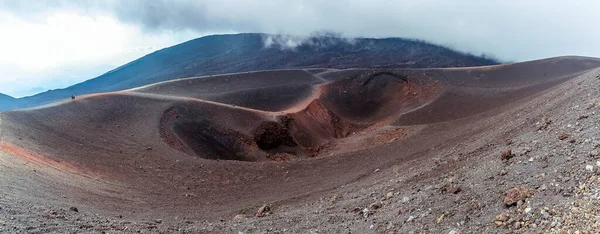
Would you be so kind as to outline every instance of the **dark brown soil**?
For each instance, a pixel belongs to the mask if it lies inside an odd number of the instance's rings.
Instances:
[[[299,208],[302,204],[313,204],[323,197],[338,193],[350,199],[356,191],[365,191],[375,184],[392,180],[392,175],[411,175],[410,179],[394,180],[398,190],[407,189],[420,181],[435,181],[458,167],[469,158],[486,153],[501,161],[501,151],[490,152],[480,141],[492,139],[492,135],[485,135],[503,126],[503,111],[518,107],[548,90],[600,65],[596,58],[562,57],[525,63],[476,68],[446,69],[359,69],[335,71],[326,70],[313,74],[303,71],[278,71],[177,80],[127,91],[84,96],[40,108],[0,113],[1,184],[20,184],[3,189],[3,196],[28,203],[78,208],[78,215],[95,214],[107,217],[127,217],[132,220],[161,219],[161,225],[189,221],[198,224],[228,220],[239,214],[254,216],[258,208],[267,204],[273,214],[294,208],[311,222],[311,210]],[[366,198],[354,206],[331,208],[346,215],[364,217],[352,212],[358,207],[368,207],[373,201]],[[469,186],[452,186],[449,195],[460,196],[474,192]],[[257,90],[276,90],[280,86],[289,97],[277,99],[281,91],[269,96]],[[252,99],[257,92],[278,108],[263,107],[263,98]],[[503,146],[509,135],[494,136]],[[432,160],[440,166],[423,173]],[[525,149],[515,149],[512,153],[518,158]],[[473,201],[461,201],[460,205],[472,207]],[[236,94],[254,89],[250,96]],[[328,225],[330,232],[343,232]],[[416,212],[401,209],[402,215]],[[353,229],[364,234],[369,229]]]

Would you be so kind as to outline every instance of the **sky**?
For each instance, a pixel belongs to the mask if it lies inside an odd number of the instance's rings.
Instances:
[[[334,32],[345,37],[400,37],[424,40],[474,54],[485,54],[507,62],[516,62],[565,55],[575,55],[600,57],[600,31],[595,26],[600,20],[600,0],[559,0],[418,0],[201,0],[16,0],[0,0],[0,92],[16,97],[27,96],[50,89],[62,88],[92,78],[151,52],[202,36],[213,34],[255,32],[296,35],[301,36],[323,31]]]

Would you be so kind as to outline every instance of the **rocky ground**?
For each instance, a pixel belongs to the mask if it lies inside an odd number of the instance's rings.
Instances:
[[[542,94],[521,101],[522,105],[515,105],[486,113],[490,117],[480,118],[474,123],[464,120],[466,131],[472,133],[468,140],[433,149],[434,158],[420,159],[373,172],[373,174],[353,183],[340,187],[313,201],[285,206],[271,205],[267,200],[263,207],[253,207],[251,212],[243,211],[231,219],[214,222],[191,220],[177,216],[174,221],[148,220],[97,214],[71,207],[36,205],[11,197],[0,197],[0,233],[41,233],[54,232],[95,233],[144,232],[231,233],[596,233],[600,232],[600,70],[595,70],[558,86]]]

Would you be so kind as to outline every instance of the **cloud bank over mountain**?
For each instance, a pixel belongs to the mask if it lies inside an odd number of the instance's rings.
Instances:
[[[283,48],[292,48],[304,38],[317,32],[334,32],[345,38],[360,37],[400,37],[420,39],[474,54],[487,54],[505,61],[521,61],[563,55],[600,56],[600,44],[596,42],[600,32],[590,27],[591,22],[600,22],[600,15],[596,11],[600,6],[600,2],[591,0],[571,2],[554,0],[510,1],[488,1],[466,0],[453,1],[433,0],[416,1],[402,0],[395,1],[383,0],[362,1],[356,0],[323,1],[311,0],[278,1],[274,0],[162,0],[146,1],[140,0],[120,1],[112,0],[68,1],[0,0],[0,26],[10,25],[14,27],[2,27],[2,35],[15,35],[0,39],[0,49],[14,48],[0,57],[0,68],[12,63],[11,67],[44,69],[45,74],[65,66],[72,67],[82,63],[115,67],[149,52],[140,48],[158,49],[200,36],[217,33],[258,32],[291,35],[287,37],[273,38],[266,40],[267,47],[275,43]],[[13,69],[8,72],[21,77],[39,77],[32,74],[28,75]],[[14,62],[15,53],[26,60]],[[58,58],[57,62],[48,65],[49,58]],[[31,56],[39,60],[27,61]],[[43,48],[59,48],[50,51]],[[53,35],[52,40],[43,39]]]

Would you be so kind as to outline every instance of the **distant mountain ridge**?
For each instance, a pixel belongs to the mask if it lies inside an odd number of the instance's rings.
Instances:
[[[13,109],[11,108],[16,108],[16,99],[13,97],[5,94],[1,94],[0,92],[0,108],[8,108]]]
[[[478,66],[499,64],[496,60],[455,51],[445,47],[421,41],[398,38],[373,39],[369,38],[348,39],[326,36],[310,37],[300,40],[296,38],[277,35],[250,33],[246,34],[214,35],[195,39],[167,48],[159,50],[91,79],[63,89],[51,90],[33,96],[16,99],[8,99],[0,98],[0,110],[31,107],[48,103],[75,95],[80,95],[92,93],[116,91],[168,80],[187,77],[264,70],[296,68],[377,68],[386,67],[409,68],[452,67]]]

